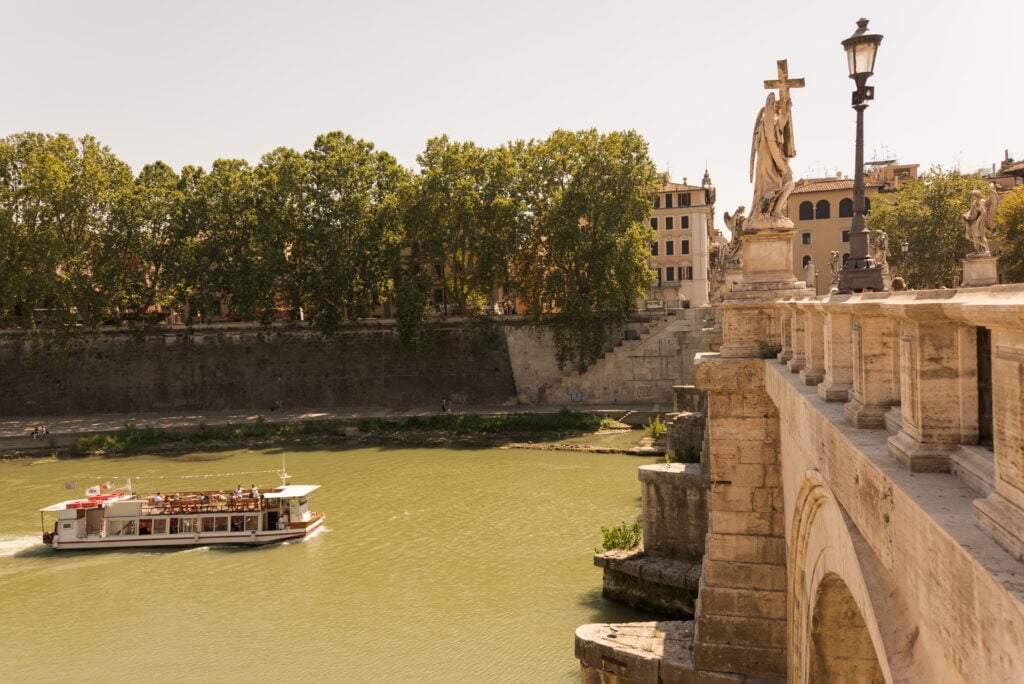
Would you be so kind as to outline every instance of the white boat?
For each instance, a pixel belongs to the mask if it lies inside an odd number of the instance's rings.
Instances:
[[[101,494],[65,501],[40,509],[43,528],[43,542],[56,550],[108,549],[154,547],[189,547],[227,544],[236,545],[260,545],[304,538],[322,526],[324,514],[309,508],[308,495],[320,485],[282,485],[274,489],[238,492],[218,490],[176,492],[148,495],[123,492]]]

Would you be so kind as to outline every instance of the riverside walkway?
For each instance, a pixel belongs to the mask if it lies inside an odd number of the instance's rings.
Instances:
[[[134,413],[108,413],[79,416],[17,417],[0,419],[0,451],[39,449],[70,446],[81,436],[100,433],[113,433],[130,424],[139,427],[186,431],[195,429],[202,425],[211,426],[250,424],[262,420],[273,423],[285,423],[328,420],[356,421],[369,418],[396,420],[414,416],[438,415],[441,406],[404,408],[344,406],[327,409],[266,409],[255,408],[247,410]],[[601,414],[635,425],[641,425],[655,415],[666,413],[659,406],[578,406],[569,408],[575,411]],[[455,406],[452,414],[474,414],[486,416],[519,413],[555,413],[566,407],[547,405],[510,405],[497,407]],[[32,430],[43,426],[48,433],[41,439],[33,439]]]

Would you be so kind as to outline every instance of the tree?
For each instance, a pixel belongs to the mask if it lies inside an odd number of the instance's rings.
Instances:
[[[1024,186],[1018,186],[1001,198],[996,217],[996,228],[1001,245],[1000,259],[1003,269],[1003,276],[1006,282],[1024,282]]]
[[[413,197],[407,212],[406,233],[411,252],[406,264],[408,275],[424,271],[439,278],[446,293],[445,301],[460,309],[492,302],[498,286],[503,284],[508,272],[508,255],[502,240],[516,222],[516,206],[510,195],[512,160],[506,150],[480,148],[471,142],[457,143],[444,136],[428,140],[426,148],[417,158],[422,171],[413,181]]]
[[[301,153],[289,148],[279,148],[264,156],[256,169],[257,189],[257,219],[260,235],[269,242],[265,250],[269,264],[272,268],[273,291],[277,293],[279,303],[289,308],[293,318],[298,318],[309,303],[304,296],[298,276],[302,266],[296,262],[298,256],[294,249],[295,244],[300,240],[308,221],[309,207],[307,196],[310,169],[308,161]]]
[[[64,331],[76,323],[92,330],[115,313],[111,302],[102,295],[104,284],[97,281],[105,255],[102,245],[109,228],[112,211],[132,181],[131,169],[90,135],[77,140],[63,134],[22,133],[6,138],[0,146],[0,215],[5,236],[1,242],[12,267],[0,285],[12,310],[16,310],[31,324]]]
[[[318,136],[312,149],[304,153],[309,165],[307,196],[309,213],[307,224],[291,250],[299,270],[298,277],[306,296],[314,303],[316,325],[326,333],[334,332],[344,320],[366,316],[373,304],[391,291],[393,266],[397,261],[402,235],[398,197],[408,179],[408,172],[388,153],[375,151],[373,144],[339,132]]]
[[[159,320],[154,307],[172,304],[173,285],[168,279],[168,265],[173,262],[181,240],[179,215],[181,207],[180,178],[170,167],[161,161],[145,166],[131,185],[125,190],[113,211],[109,228],[102,242],[102,257],[97,266],[97,279],[103,296],[129,326],[140,331]]]
[[[634,131],[600,134],[594,129],[578,132],[556,131],[545,140],[514,144],[511,148],[519,167],[519,196],[524,207],[520,230],[515,232],[515,283],[535,322],[552,324],[559,367],[570,365],[582,373],[599,357],[612,335],[620,330],[653,279],[648,263],[652,232],[645,224],[656,189],[656,169],[649,157],[646,141]]]
[[[867,221],[871,229],[885,231],[893,248],[889,261],[890,267],[895,273],[902,274],[912,288],[927,289],[955,285],[961,261],[971,249],[971,244],[964,234],[964,228],[960,216],[970,207],[970,192],[975,189],[984,190],[988,183],[977,176],[964,176],[959,173],[935,167],[914,181],[904,184],[896,192],[875,195]],[[905,242],[908,246],[907,255],[903,254],[901,247]]]

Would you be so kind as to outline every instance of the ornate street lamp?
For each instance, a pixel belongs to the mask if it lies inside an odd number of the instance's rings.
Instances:
[[[876,265],[870,255],[869,234],[864,216],[865,198],[864,194],[863,153],[863,114],[868,102],[874,99],[874,87],[866,85],[867,79],[872,75],[878,46],[884,37],[867,29],[868,20],[863,18],[857,22],[859,28],[842,43],[847,54],[850,79],[855,79],[856,87],[852,97],[852,107],[857,111],[856,124],[855,167],[853,204],[854,213],[850,237],[851,254],[840,272],[839,292],[872,291],[884,290],[881,265]]]

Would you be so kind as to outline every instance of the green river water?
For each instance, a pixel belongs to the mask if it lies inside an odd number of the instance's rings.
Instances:
[[[326,528],[306,541],[261,548],[56,552],[40,544],[40,508],[80,494],[90,485],[131,476],[136,491],[235,487],[237,483],[280,484],[272,472],[281,466],[281,450],[0,464],[4,494],[0,499],[0,682],[112,681],[241,682],[572,682],[580,678],[573,650],[573,631],[581,623],[645,619],[600,597],[601,571],[591,563],[602,525],[635,520],[639,513],[638,467],[655,460],[626,455],[509,449],[375,448],[287,451],[287,467],[292,483],[322,485],[311,497],[312,508],[326,512]],[[74,479],[75,491],[63,488]]]

